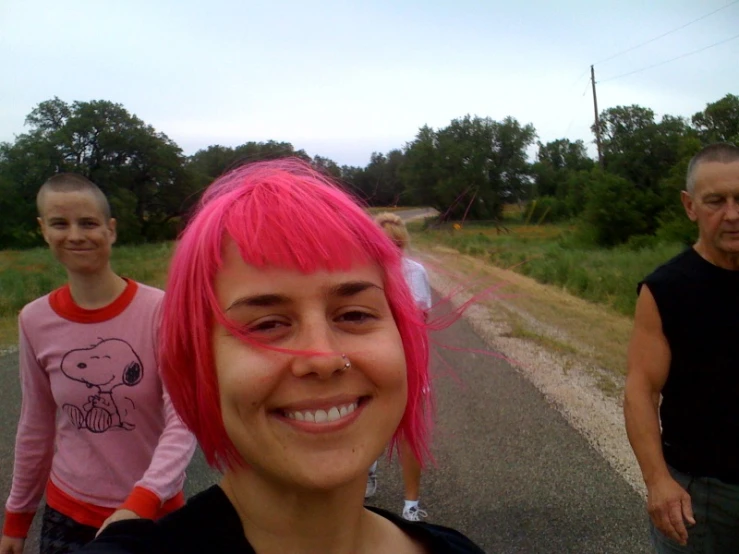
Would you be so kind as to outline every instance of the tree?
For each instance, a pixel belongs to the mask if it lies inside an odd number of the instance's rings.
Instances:
[[[707,104],[704,110],[693,115],[692,120],[693,126],[697,129],[704,144],[719,142],[725,142],[739,144],[739,96],[728,94],[717,102]]]
[[[24,248],[43,244],[36,221],[37,214],[35,198],[39,187],[48,177],[58,171],[63,164],[61,157],[49,142],[35,139],[27,135],[21,135],[14,144],[6,143],[0,144],[0,213],[2,213],[2,224],[0,224],[0,248]]]
[[[407,144],[404,149],[404,162],[400,169],[400,178],[403,189],[403,196],[408,199],[409,203],[424,206],[433,206],[435,202],[434,189],[437,179],[438,146],[436,132],[425,124],[419,130],[414,141]]]
[[[593,168],[594,162],[587,154],[584,143],[580,140],[573,142],[567,139],[558,139],[545,144],[538,142],[537,162],[532,167],[536,196],[550,196],[563,199],[566,194],[566,183],[571,172],[575,172],[583,170],[587,171]]]
[[[593,173],[592,185],[588,191],[586,204],[583,216],[584,222],[594,243],[599,246],[610,247],[626,242],[633,235],[649,234],[652,230],[649,224],[649,220],[644,218],[644,213],[654,212],[659,198],[651,191],[638,188],[624,178],[595,169]]]
[[[404,159],[404,153],[396,148],[386,155],[374,151],[371,155],[369,164],[364,168],[353,173],[351,183],[357,194],[368,204],[376,206],[390,206],[397,205],[403,192],[403,188],[400,174]]]
[[[632,106],[619,106],[603,111],[600,117],[600,126],[605,164],[607,171],[630,181],[643,190],[658,191],[660,181],[666,177],[670,170],[679,160],[678,154],[680,143],[685,137],[694,136],[695,132],[684,118],[665,115],[659,123],[655,121],[654,111],[633,104]]]
[[[120,105],[107,101],[75,102],[70,105],[57,98],[39,104],[25,120],[31,131],[18,137],[13,145],[4,145],[0,161],[0,173],[15,191],[14,195],[28,203],[45,179],[59,171],[79,172],[97,184],[109,197],[117,218],[131,225],[121,225],[119,237],[122,242],[160,239],[173,236],[175,229],[174,222],[187,208],[192,199],[191,179],[183,167],[184,158],[178,146],[166,136],[129,113]],[[24,212],[23,220],[12,223],[20,226],[13,234],[24,236],[36,226],[35,219]]]
[[[431,205],[441,212],[442,219],[467,217],[473,219],[498,219],[504,202],[519,200],[527,195],[530,184],[530,169],[526,156],[526,148],[533,143],[536,135],[532,125],[521,126],[515,119],[509,117],[500,122],[468,115],[463,118],[454,120],[447,127],[436,132],[427,127],[421,128],[416,140],[406,148],[406,161],[401,172],[405,190],[413,203]]]
[[[673,167],[665,178],[661,181],[659,186],[660,204],[661,208],[658,218],[657,234],[661,239],[672,242],[680,242],[687,245],[693,243],[697,238],[697,226],[687,218],[680,196],[682,192],[686,187],[687,168],[690,160],[701,148],[701,140],[696,136],[684,138],[680,145],[678,154],[679,160]]]
[[[274,141],[270,140],[266,142],[247,142],[234,148],[219,145],[215,145],[198,151],[187,160],[188,170],[192,172],[195,180],[200,188],[204,188],[221,175],[239,165],[250,162],[287,157],[297,157],[305,161],[316,163],[334,163],[326,158],[316,157],[323,161],[315,162],[302,149],[296,151],[291,143]]]
[[[313,166],[317,169],[330,176],[336,179],[341,179],[342,175],[342,171],[340,167],[332,160],[326,157],[315,155],[312,161]]]

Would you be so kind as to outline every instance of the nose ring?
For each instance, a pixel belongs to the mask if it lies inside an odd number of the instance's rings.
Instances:
[[[345,371],[351,368],[351,363],[346,355],[347,354],[342,354],[341,357],[345,362],[343,366],[337,370],[341,371]]]

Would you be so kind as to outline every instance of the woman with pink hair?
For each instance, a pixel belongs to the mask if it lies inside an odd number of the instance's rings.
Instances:
[[[307,164],[293,159],[248,164],[229,173],[210,185],[180,239],[171,264],[160,335],[162,373],[173,403],[185,424],[197,437],[208,462],[224,473],[221,482],[190,499],[185,507],[158,521],[137,520],[112,524],[82,553],[317,553],[482,553],[467,537],[446,527],[405,520],[389,512],[363,504],[368,469],[389,443],[395,448],[402,437],[420,462],[428,457],[429,420],[421,405],[423,388],[426,383],[429,353],[426,324],[403,276],[401,252],[352,198]]]

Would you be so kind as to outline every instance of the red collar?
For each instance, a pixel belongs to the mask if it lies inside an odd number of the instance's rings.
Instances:
[[[101,308],[93,309],[86,309],[79,306],[73,300],[70,289],[68,284],[52,292],[49,297],[50,306],[58,315],[73,322],[84,323],[98,323],[110,320],[121,314],[131,303],[137,291],[138,287],[136,282],[126,278],[127,285],[123,292],[111,303]]]

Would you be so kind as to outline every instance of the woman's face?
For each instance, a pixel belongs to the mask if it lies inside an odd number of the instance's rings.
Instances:
[[[245,462],[263,478],[292,487],[327,490],[357,479],[366,479],[367,469],[382,452],[398,426],[405,409],[407,393],[406,368],[403,345],[384,293],[381,269],[371,264],[344,272],[317,272],[309,275],[281,269],[258,269],[245,263],[233,242],[226,249],[224,266],[215,279],[219,303],[229,319],[249,333],[254,340],[281,349],[316,352],[328,355],[309,355],[278,352],[244,342],[219,325],[214,329],[213,346],[224,428]],[[344,352],[352,366],[345,370]]]

